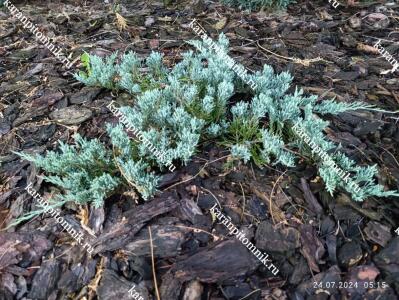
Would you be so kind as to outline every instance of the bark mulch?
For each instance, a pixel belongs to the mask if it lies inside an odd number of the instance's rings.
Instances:
[[[41,181],[40,172],[27,162],[19,159],[12,151],[44,152],[57,147],[57,141],[71,142],[71,136],[77,131],[87,138],[104,136],[104,124],[114,119],[106,106],[114,98],[120,103],[133,103],[129,96],[123,93],[113,94],[100,88],[84,87],[71,76],[79,70],[79,57],[84,51],[100,55],[133,50],[143,57],[154,50],[164,53],[166,62],[171,65],[181,60],[181,53],[190,48],[184,41],[196,38],[187,25],[194,17],[214,39],[220,31],[230,38],[230,55],[251,70],[260,70],[264,64],[272,65],[276,72],[288,70],[294,77],[294,84],[324,99],[335,98],[341,101],[364,101],[389,111],[397,111],[399,106],[399,81],[396,74],[385,72],[392,67],[372,46],[380,39],[387,50],[399,60],[399,3],[378,1],[358,3],[351,7],[342,2],[336,10],[326,1],[299,1],[284,12],[267,12],[249,13],[229,8],[215,1],[179,1],[166,5],[161,1],[122,1],[119,13],[128,21],[125,28],[119,28],[111,4],[101,1],[14,1],[16,5],[39,26],[41,31],[69,55],[75,66],[68,70],[14,18],[4,8],[0,12],[0,229],[0,299],[132,299],[128,292],[135,284],[135,290],[145,299],[183,299],[399,299],[399,238],[394,231],[399,225],[399,200],[370,198],[362,203],[353,202],[345,193],[327,194],[314,165],[304,162],[292,169],[240,165],[227,172],[224,166],[226,153],[214,145],[205,145],[191,162],[164,176],[160,191],[152,200],[144,203],[133,191],[108,198],[103,208],[83,207],[70,203],[62,208],[63,216],[82,230],[94,249],[91,255],[81,247],[49,216],[41,216],[4,230],[12,221],[35,208],[34,202],[24,189],[28,182],[33,182],[40,194],[48,198],[59,190]],[[359,111],[328,118],[332,125],[327,133],[330,139],[341,144],[345,153],[362,164],[379,164],[379,183],[398,191],[399,168],[398,157],[399,131],[397,114]],[[236,239],[229,236],[225,226],[214,221],[209,211],[216,201],[221,204],[224,213],[260,249],[268,253],[280,271],[275,277]],[[356,282],[357,286],[349,286],[348,282]]]

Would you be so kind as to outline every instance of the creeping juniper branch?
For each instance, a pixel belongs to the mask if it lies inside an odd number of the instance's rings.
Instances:
[[[66,191],[62,199],[81,203],[92,202],[100,206],[104,199],[128,186],[134,186],[144,199],[148,199],[154,194],[161,175],[168,166],[186,164],[198,150],[201,141],[212,140],[227,147],[231,152],[233,160],[253,161],[261,167],[269,163],[290,166],[296,165],[294,151],[298,149],[302,156],[311,158],[319,153],[323,155],[337,146],[327,139],[324,132],[329,123],[321,118],[325,114],[332,114],[357,109],[370,109],[370,105],[358,102],[344,103],[331,100],[321,101],[315,96],[304,96],[302,89],[296,89],[292,94],[288,92],[293,77],[287,72],[276,74],[271,66],[265,65],[262,70],[248,76],[257,87],[256,92],[244,87],[242,83],[226,61],[206,49],[199,53],[188,52],[183,54],[183,60],[169,70],[163,63],[161,54],[153,53],[144,61],[131,51],[118,59],[116,53],[105,59],[92,55],[85,58],[87,73],[81,73],[75,78],[88,85],[96,85],[111,89],[121,89],[135,96],[134,104],[120,107],[117,111],[121,116],[121,120],[137,133],[136,139],[130,138],[122,125],[107,125],[107,132],[111,139],[111,147],[97,140],[86,140],[77,135],[75,147],[61,143],[60,151],[50,151],[44,156],[19,155],[33,162],[47,173],[45,179],[62,187]],[[396,196],[397,192],[386,192],[381,185],[375,183],[376,167],[359,167],[342,153],[336,150],[329,166],[321,160],[315,159],[327,188],[332,194],[338,187],[347,190],[358,202],[370,196]],[[355,181],[360,187],[360,191],[353,186],[344,184],[332,170],[331,164],[353,175]],[[295,123],[300,123],[312,139],[312,149],[310,149],[303,131],[295,134]],[[228,40],[222,33],[217,41],[221,51],[228,53]],[[232,105],[229,99],[244,92],[248,94],[250,101],[239,101]],[[203,41],[195,41],[200,46],[205,46]],[[108,105],[111,111],[116,112],[114,106]]]

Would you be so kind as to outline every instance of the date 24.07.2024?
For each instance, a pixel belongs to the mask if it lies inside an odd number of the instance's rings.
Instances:
[[[371,281],[369,282],[365,281],[357,282],[336,282],[330,281],[332,282],[325,281],[327,282],[313,282],[313,288],[322,289],[339,288],[337,289],[346,288],[363,288],[367,289],[374,288],[386,288],[390,286],[384,282],[375,282]]]

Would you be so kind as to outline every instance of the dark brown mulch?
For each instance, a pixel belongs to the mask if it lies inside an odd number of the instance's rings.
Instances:
[[[103,208],[84,207],[68,204],[61,210],[70,223],[79,226],[95,249],[91,256],[75,242],[52,218],[41,216],[0,233],[0,299],[132,299],[128,292],[135,283],[137,292],[145,299],[156,299],[156,286],[162,299],[399,299],[399,238],[394,231],[398,227],[399,203],[397,199],[368,199],[362,203],[354,203],[342,192],[330,197],[317,175],[315,167],[305,163],[291,170],[267,168],[260,170],[252,166],[240,166],[227,174],[223,168],[222,151],[208,146],[187,166],[165,176],[161,191],[151,202],[135,202],[133,193],[110,197]],[[335,9],[326,1],[299,1],[284,13],[244,13],[212,2],[180,2],[167,7],[161,2],[124,1],[120,14],[128,20],[128,27],[120,32],[115,23],[115,13],[102,1],[14,2],[16,5],[67,53],[76,66],[69,71],[42,45],[4,10],[0,10],[0,211],[3,228],[35,206],[24,188],[27,182],[33,182],[43,196],[57,191],[40,180],[38,171],[11,152],[20,150],[42,153],[47,149],[55,149],[58,140],[68,142],[75,131],[89,138],[103,136],[105,123],[111,121],[112,116],[105,106],[114,98],[122,104],[131,100],[123,94],[115,95],[97,88],[82,87],[71,75],[79,69],[79,56],[85,51],[102,55],[131,49],[144,56],[154,50],[163,52],[167,63],[171,65],[180,59],[182,51],[189,48],[184,42],[195,37],[186,25],[195,17],[215,39],[222,30],[230,38],[231,56],[252,70],[260,70],[263,64],[271,64],[277,72],[288,70],[294,77],[294,84],[325,99],[334,97],[341,101],[361,100],[392,112],[399,108],[399,81],[396,73],[380,74],[392,67],[371,46],[380,38],[385,48],[399,60],[398,3],[362,3],[350,8],[344,4]],[[399,130],[396,115],[359,111],[331,118],[331,129],[327,133],[331,140],[341,143],[345,152],[361,164],[379,164],[379,182],[393,189],[398,189],[399,170],[398,155]],[[229,236],[225,226],[213,221],[209,211],[217,200],[231,219],[258,248],[269,253],[280,271],[275,277],[238,241]],[[349,281],[356,282],[357,286],[346,286]],[[152,251],[155,265],[153,270],[151,256]],[[154,247],[150,247],[150,231]]]

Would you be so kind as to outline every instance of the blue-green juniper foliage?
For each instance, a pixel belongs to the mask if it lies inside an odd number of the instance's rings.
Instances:
[[[291,129],[298,121],[318,145],[326,152],[336,148],[335,144],[326,139],[323,130],[328,126],[328,122],[319,118],[324,115],[359,109],[372,109],[369,105],[359,102],[349,103],[339,103],[332,100],[318,101],[316,96],[304,96],[302,90],[297,89],[292,93],[287,93],[293,79],[287,71],[277,75],[268,64],[250,77],[258,86],[255,92],[244,85],[232,70],[212,52],[206,50],[201,53],[188,52],[183,54],[183,59],[170,70],[163,63],[161,54],[153,53],[144,61],[132,52],[123,55],[118,62],[116,53],[105,59],[95,56],[89,56],[89,63],[85,64],[86,71],[75,75],[78,80],[90,86],[99,86],[109,89],[126,91],[135,98],[131,106],[121,106],[121,110],[128,121],[141,131],[145,137],[165,153],[165,158],[161,160],[139,141],[128,136],[121,124],[115,125],[108,124],[106,129],[112,145],[108,146],[95,139],[88,141],[76,135],[76,145],[66,145],[62,143],[59,152],[50,151],[44,156],[32,156],[25,154],[20,155],[33,162],[47,173],[46,180],[62,187],[66,192],[63,199],[76,201],[80,203],[92,202],[99,206],[110,195],[132,186],[146,199],[154,194],[161,175],[165,171],[164,161],[186,164],[195,153],[202,141],[215,141],[231,150],[231,158],[247,163],[251,160],[261,167],[267,164],[278,164],[290,167],[295,166],[296,158],[294,154],[296,149],[305,157],[311,157],[311,150]],[[319,168],[319,173],[331,195],[338,187],[351,193],[354,200],[361,201],[370,196],[390,196],[399,194],[384,191],[382,186],[375,183],[376,167],[361,167],[337,150],[332,156],[338,166],[352,174],[351,179],[361,187],[360,191],[354,191],[347,187],[338,174],[313,157]],[[233,95],[244,94],[251,95],[251,100],[230,103]],[[228,39],[222,34],[217,42],[228,52]],[[192,44],[203,42],[195,40]]]

